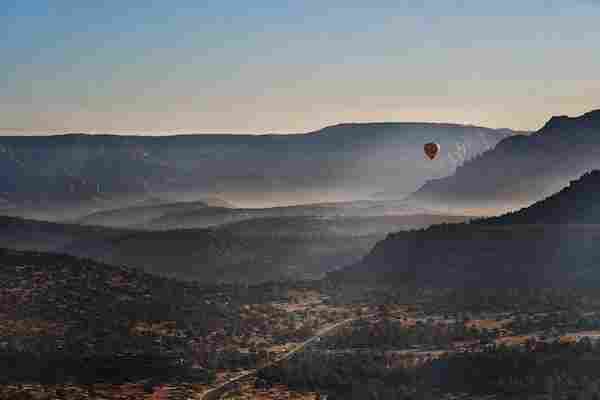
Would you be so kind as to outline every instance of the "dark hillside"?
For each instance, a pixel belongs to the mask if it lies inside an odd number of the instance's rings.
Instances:
[[[334,279],[380,282],[410,282],[420,285],[459,287],[541,287],[595,285],[600,284],[600,247],[595,245],[600,239],[600,205],[598,192],[600,171],[593,171],[585,175],[557,194],[515,213],[487,219],[482,219],[469,223],[436,225],[423,230],[393,233],[376,245],[372,251],[359,263],[331,274]]]

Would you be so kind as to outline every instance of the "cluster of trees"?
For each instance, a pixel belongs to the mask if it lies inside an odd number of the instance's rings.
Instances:
[[[446,324],[424,321],[419,321],[415,326],[406,326],[401,320],[384,319],[374,324],[362,320],[356,321],[346,329],[341,330],[338,334],[324,338],[319,343],[321,347],[332,349],[367,348],[374,349],[404,349],[416,346],[422,347],[449,348],[453,340],[485,339],[485,334],[474,328],[468,328],[461,322]]]
[[[57,354],[5,352],[0,354],[0,384],[7,384],[21,382],[38,382],[48,384],[70,383],[89,384],[101,382],[112,383],[120,383],[136,381],[147,379],[162,381],[189,379],[199,382],[212,382],[215,378],[214,372],[210,370],[193,370],[179,360],[170,356],[148,355],[121,355],[91,356],[83,357],[71,354]]]
[[[235,296],[241,296],[233,286],[219,287],[207,287],[151,275],[135,269],[111,266],[68,256],[42,253],[20,252],[0,249],[0,311],[7,320],[51,321],[65,327],[65,333],[12,332],[6,325],[0,347],[0,363],[7,369],[0,374],[15,381],[22,379],[36,381],[47,375],[50,380],[60,381],[74,376],[76,380],[99,379],[119,380],[123,377],[185,375],[184,370],[192,364],[188,338],[206,335],[211,330],[219,327],[230,331],[239,317],[235,302],[230,306],[229,301]],[[170,332],[137,333],[134,328],[139,321],[149,325],[167,323],[171,325]],[[204,380],[208,377],[200,374],[197,379]]]
[[[585,340],[575,344],[550,344],[535,349],[499,347],[476,353],[464,353],[448,356],[428,362],[416,368],[400,368],[390,369],[385,367],[383,352],[339,354],[308,352],[288,361],[277,367],[272,367],[260,372],[260,377],[270,382],[282,382],[299,389],[316,390],[330,394],[330,399],[426,399],[439,398],[448,393],[469,393],[473,395],[498,394],[506,398],[525,399],[534,396],[544,399],[570,398],[577,399],[599,399],[600,381],[600,345]]]
[[[586,315],[575,312],[558,312],[539,315],[519,314],[514,319],[507,327],[516,334],[520,334],[538,331],[543,331],[547,332],[552,331],[563,332],[572,331],[593,330],[600,329],[600,320],[596,314]]]
[[[355,296],[361,301],[376,305],[395,304],[410,304],[428,314],[447,315],[510,312],[520,311],[535,312],[553,312],[558,310],[571,311],[575,310],[596,309],[600,306],[600,296],[596,290],[592,288],[521,287],[479,287],[467,288],[419,287],[406,284],[398,286],[392,285],[385,286],[381,285],[372,287],[368,290],[359,291],[359,295]],[[342,297],[347,292],[357,292],[356,286],[345,284],[336,284],[329,281],[333,289],[324,286],[325,290],[330,290],[336,298]]]
[[[9,324],[0,325],[5,333],[0,341],[0,362],[11,371],[5,375],[16,381],[20,379],[36,380],[44,374],[57,381],[73,376],[80,380],[97,375],[99,379],[119,379],[118,370],[122,369],[126,376],[136,378],[129,371],[135,370],[148,377],[155,375],[162,376],[173,369],[180,376],[185,376],[178,363],[182,360],[186,368],[197,362],[209,370],[218,369],[252,368],[268,357],[258,349],[249,353],[239,352],[233,343],[223,351],[216,351],[235,336],[256,334],[254,328],[261,327],[260,333],[271,333],[280,341],[299,340],[312,335],[313,327],[306,324],[298,331],[290,319],[290,328],[278,331],[273,329],[273,322],[286,316],[285,312],[267,303],[287,300],[290,289],[313,290],[322,284],[313,282],[271,282],[253,286],[242,283],[213,285],[205,285],[152,275],[137,269],[118,267],[65,255],[0,249],[0,311],[8,321],[49,321],[65,328],[63,332],[23,332],[11,330]],[[246,304],[253,304],[257,312],[254,319],[244,316],[241,311]],[[148,367],[136,367],[138,359],[153,360]],[[201,337],[202,351],[198,352],[194,342]],[[205,338],[212,332],[218,332],[218,337]],[[199,375],[195,380],[207,378]]]
[[[428,300],[424,305],[424,311],[429,312],[444,312],[457,313],[468,311],[475,313],[484,312],[498,312],[520,310],[526,310],[530,312],[538,312],[562,310],[574,310],[583,308],[594,299],[599,299],[598,295],[589,290],[570,288],[544,288],[534,287],[506,288],[478,287],[480,288],[435,290],[421,292],[421,298]]]

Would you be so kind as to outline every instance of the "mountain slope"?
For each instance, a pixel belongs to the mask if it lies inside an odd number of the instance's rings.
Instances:
[[[372,193],[399,188],[406,192],[413,191],[428,178],[445,176],[453,172],[456,166],[490,148],[514,131],[446,124],[412,123],[369,123],[365,124],[341,124],[310,133],[294,135],[189,135],[155,137],[75,134],[43,137],[7,136],[0,137],[0,169],[4,172],[0,184],[0,198],[14,207],[11,215],[31,216],[36,207],[55,207],[67,213],[74,204],[90,203],[89,210],[98,209],[103,200],[126,198],[141,198],[164,195],[173,200],[192,200],[216,194],[229,200],[257,204],[302,203],[353,198],[365,198]],[[434,162],[426,162],[422,152],[422,143],[433,140],[440,143],[445,152]],[[80,213],[70,212],[70,218],[86,212]]]
[[[420,231],[400,232],[388,235],[386,239],[378,243],[366,257],[359,263],[331,274],[333,279],[381,282],[409,282],[419,285],[462,287],[521,287],[595,285],[600,284],[600,248],[594,245],[600,237],[598,190],[600,183],[600,171],[594,171],[583,176],[559,193],[518,212],[498,217],[477,220],[470,223],[437,225]]]
[[[496,217],[487,218],[470,222],[480,224],[517,225],[532,224],[600,224],[600,170],[594,170],[585,174],[579,179],[571,181],[569,185],[553,195],[528,207]]]
[[[511,136],[501,141],[492,149],[458,167],[453,175],[428,182],[412,195],[411,199],[423,204],[451,205],[459,207],[499,207],[508,208],[515,205],[525,205],[541,199],[562,188],[568,181],[577,177],[586,171],[600,167],[600,109],[574,118],[565,116],[553,117],[538,131],[528,136],[522,135]]]

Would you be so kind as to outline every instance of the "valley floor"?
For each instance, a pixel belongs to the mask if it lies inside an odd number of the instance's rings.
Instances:
[[[4,250],[0,259],[0,370],[0,398],[13,399],[221,399],[339,399],[454,398],[475,399],[508,398],[559,398],[600,388],[600,302],[595,291],[544,289],[479,289],[470,291],[404,288],[391,289],[339,286],[327,281],[273,282],[256,285],[201,285],[157,277],[138,270],[110,266],[67,256]]]

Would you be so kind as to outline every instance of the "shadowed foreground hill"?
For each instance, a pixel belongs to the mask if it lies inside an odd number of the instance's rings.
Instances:
[[[599,285],[600,281],[600,248],[596,244],[600,239],[600,203],[599,199],[600,171],[594,171],[583,176],[562,191],[525,209],[498,217],[477,220],[470,223],[436,225],[423,230],[393,233],[376,245],[372,251],[359,263],[331,274],[331,278],[349,281],[359,280],[377,282],[413,283],[419,285],[462,287],[534,287]]]
[[[200,327],[206,330],[210,320],[218,318],[220,313],[216,305],[206,305],[203,299],[217,289],[213,288],[209,290],[197,284],[156,276],[134,268],[115,266],[61,254],[38,252],[24,252],[0,248],[0,269],[1,279],[0,290],[3,300],[0,311],[4,317],[22,319],[42,319],[70,326],[81,323],[91,323],[93,319],[98,324],[115,324],[137,319],[143,320],[176,321],[180,323],[200,321]],[[195,307],[199,312],[191,316],[190,310]]]
[[[531,204],[559,190],[570,180],[580,176],[585,172],[600,167],[600,109],[574,118],[563,116],[552,117],[540,130],[528,136],[518,135],[503,139],[492,149],[476,157],[457,168],[453,175],[428,182],[410,197],[420,204],[432,204],[453,205],[457,207],[509,207],[514,204]]]
[[[0,357],[0,383],[31,382],[58,383],[121,382],[156,377],[167,379],[186,376],[187,371],[176,361],[189,355],[188,336],[206,334],[216,327],[223,326],[236,315],[215,294],[220,288],[205,288],[199,285],[158,277],[135,269],[112,266],[70,256],[37,252],[21,252],[0,248],[0,315],[2,315]],[[169,326],[166,332],[160,333],[141,334],[138,328],[153,325]],[[157,342],[158,335],[165,335],[164,341]],[[177,336],[172,333],[176,330],[185,334]]]

